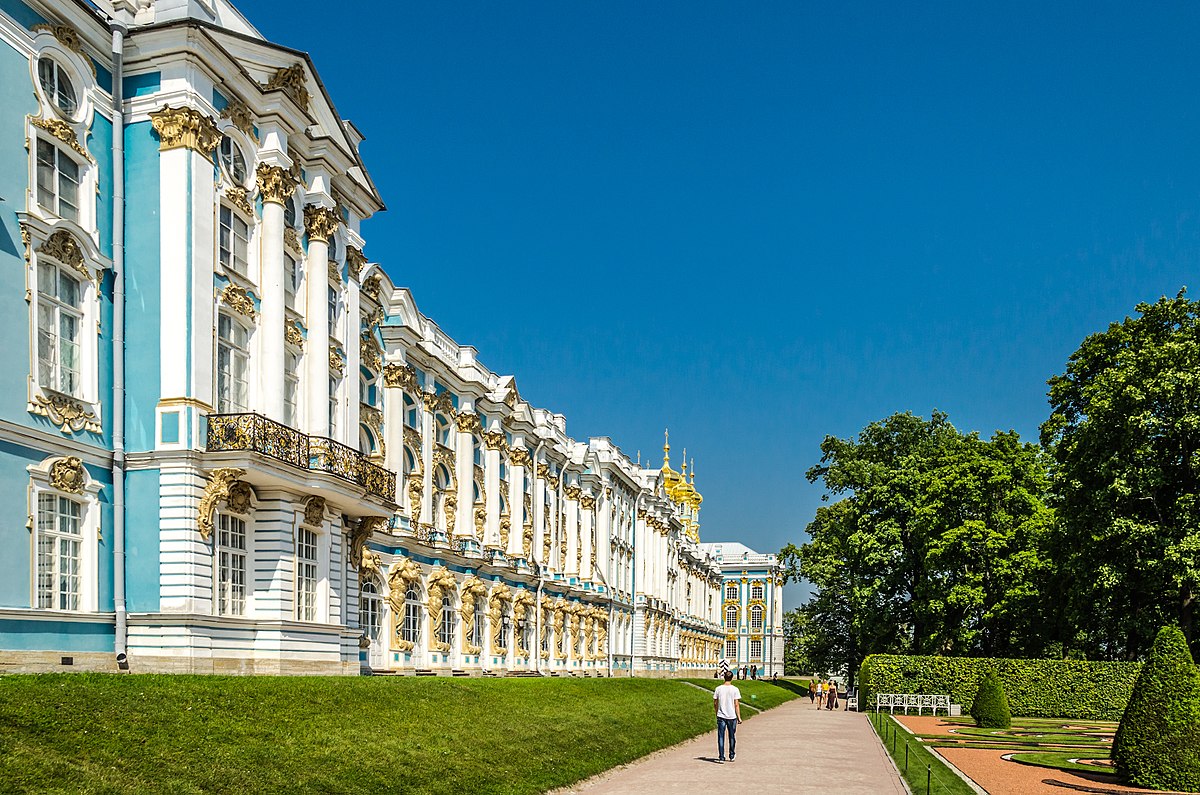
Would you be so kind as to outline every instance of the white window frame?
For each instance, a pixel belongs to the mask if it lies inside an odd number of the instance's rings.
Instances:
[[[359,627],[367,639],[373,642],[382,638],[384,619],[384,605],[381,586],[375,578],[369,577],[360,585],[359,602]]]
[[[41,53],[34,58],[34,68],[36,72],[40,98],[44,98],[59,116],[69,121],[73,121],[77,118],[84,103],[81,96],[83,86],[79,85],[73,70],[64,65],[57,57],[49,53]],[[61,104],[63,82],[69,86],[73,107],[67,109]],[[43,68],[46,64],[50,67],[50,87],[46,83],[46,75]]]
[[[284,274],[285,304],[286,308],[298,313],[302,313],[303,307],[297,307],[297,299],[301,294],[301,287],[303,279],[303,260],[286,251],[284,257]]]
[[[764,624],[764,609],[761,605],[755,604],[750,607],[750,627],[751,631],[762,631]]]
[[[214,527],[212,535],[213,585],[212,604],[213,614],[222,617],[246,617],[252,614],[251,599],[253,588],[253,541],[251,518],[225,510],[218,510],[214,517]],[[242,538],[242,548],[234,546],[239,524]],[[237,589],[239,572],[241,590],[239,607]],[[237,558],[241,559],[240,571],[234,562]]]
[[[62,456],[52,456],[37,464],[28,466],[29,481],[28,490],[28,513],[31,518],[29,559],[30,567],[29,604],[32,609],[44,612],[90,613],[98,611],[98,586],[100,527],[100,510],[99,495],[103,486],[91,478],[84,467],[84,482],[80,491],[75,493],[53,488],[50,483],[50,470],[55,463],[62,460]],[[56,607],[39,608],[39,545],[42,531],[39,507],[42,495],[68,499],[80,505],[78,574],[79,584],[76,603],[72,608],[63,610]]]
[[[87,331],[86,320],[88,281],[77,271],[47,257],[43,261],[40,257],[35,269],[36,285],[35,329],[37,338],[35,342],[36,356],[35,378],[42,388],[79,399],[84,397],[85,367],[84,363]],[[63,323],[65,318],[71,318],[76,329],[73,337],[75,368],[69,368],[63,363],[64,344]],[[51,337],[50,346],[49,373],[44,378],[43,369],[44,356],[42,348],[43,320],[48,316],[50,321],[46,333]],[[60,289],[65,279],[73,284],[76,292],[74,304],[64,300]],[[68,387],[63,385],[65,373],[74,375],[74,386]]]
[[[725,609],[724,623],[727,630],[736,630],[738,626],[738,622],[740,618],[740,613],[739,608],[735,605],[728,605]]]
[[[250,368],[250,350],[254,330],[242,323],[234,313],[218,309],[216,324],[213,371],[214,404],[218,414],[249,412],[252,402]],[[226,340],[221,331],[222,320],[228,320],[231,329],[244,333],[244,344],[239,347],[233,339],[229,341],[230,358],[228,375],[223,369],[221,363],[222,350],[226,345]],[[222,394],[226,377],[233,384],[239,383],[239,379],[234,369],[239,360],[243,369],[240,380],[245,390],[244,405],[239,405],[233,395],[226,401]]]
[[[725,587],[725,601],[734,601],[738,599],[738,585],[729,582]]]
[[[250,254],[255,225],[253,220],[247,220],[242,212],[228,203],[220,202],[217,211],[217,262],[224,272],[234,274],[245,279],[250,279]],[[228,245],[224,238],[228,229]],[[244,236],[238,236],[244,226]]]
[[[307,622],[319,621],[320,564],[320,532],[305,526],[299,526],[296,531],[294,547],[295,551],[295,587],[294,600],[296,620]]]
[[[725,644],[725,655],[726,659],[737,660],[737,639],[726,639]]]
[[[336,439],[340,423],[338,422],[341,403],[340,402],[340,391],[342,379],[331,373],[329,377],[329,401],[328,405],[329,415],[328,419],[329,423],[329,438]]]
[[[749,646],[749,659],[752,661],[757,661],[761,662],[763,657],[763,641],[760,639],[751,639]]]
[[[763,600],[765,592],[764,585],[760,583],[751,584],[750,597],[751,600]]]
[[[452,645],[454,641],[455,630],[457,629],[457,612],[454,607],[452,597],[448,594],[444,594],[442,599],[441,612],[441,623],[438,629],[438,641],[448,645]]]
[[[423,606],[421,602],[419,589],[414,585],[409,584],[406,588],[406,596],[403,616],[399,617],[401,622],[401,640],[415,645],[420,642]]]
[[[85,210],[83,184],[87,167],[79,162],[79,157],[60,142],[48,135],[37,135],[32,146],[37,180],[31,185],[36,204],[45,214],[81,225]],[[73,176],[69,176],[66,166],[70,166],[74,172]],[[47,170],[51,177],[44,180],[42,175]],[[66,184],[73,186],[64,191]],[[70,212],[64,212],[64,208],[70,208]],[[71,200],[64,202],[64,196]]]

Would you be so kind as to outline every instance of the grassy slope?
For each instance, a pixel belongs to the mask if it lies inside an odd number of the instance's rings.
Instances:
[[[697,689],[665,680],[508,679],[126,676],[72,674],[0,677],[0,791],[51,793],[210,792],[214,793],[293,792],[534,793],[573,782],[712,728],[712,701]]]

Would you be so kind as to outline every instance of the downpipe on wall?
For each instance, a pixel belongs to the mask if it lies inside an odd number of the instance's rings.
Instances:
[[[113,486],[114,525],[113,530],[113,565],[115,630],[114,647],[116,662],[120,670],[128,670],[127,640],[128,636],[125,567],[126,559],[125,536],[125,439],[124,435],[125,405],[125,330],[124,325],[125,295],[125,163],[124,142],[125,126],[123,90],[123,50],[126,25],[118,19],[110,19],[112,62],[113,135],[112,156],[113,188],[113,390],[112,394]]]

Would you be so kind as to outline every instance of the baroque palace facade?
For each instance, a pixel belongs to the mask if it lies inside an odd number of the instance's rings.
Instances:
[[[494,374],[419,311],[411,294],[368,258],[360,224],[384,206],[359,156],[360,132],[339,116],[306,54],[266,41],[234,7],[219,0],[0,0],[0,298],[6,345],[0,402],[0,670],[105,670],[273,673],[537,673],[673,675],[714,671],[725,647],[721,563],[699,538],[700,496],[686,466],[646,468],[605,439],[572,440],[562,416],[526,403],[513,377]]]

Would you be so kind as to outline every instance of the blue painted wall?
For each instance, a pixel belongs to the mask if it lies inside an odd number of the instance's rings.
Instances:
[[[3,648],[9,650],[48,650],[66,652],[112,652],[114,647],[115,627],[114,623],[74,622],[69,620],[55,621],[21,620],[0,619],[0,636],[3,640]]]
[[[148,451],[155,447],[155,411],[159,397],[160,371],[160,185],[158,141],[148,121],[127,125],[125,135],[126,157],[126,349],[137,354],[126,359],[126,446],[129,451]]]
[[[19,23],[27,28],[31,28],[34,24],[43,24],[49,22],[45,18],[28,6],[18,0],[0,0],[0,9],[11,16]]]
[[[159,518],[160,474],[158,470],[139,470],[126,473],[127,516],[126,527],[126,563],[127,609],[131,612],[158,612],[160,602],[160,537]]]

